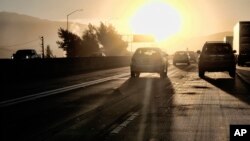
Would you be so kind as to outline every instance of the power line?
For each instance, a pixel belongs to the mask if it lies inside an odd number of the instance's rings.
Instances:
[[[29,41],[21,43],[11,45],[5,46],[0,46],[0,47],[4,48],[8,47],[19,46],[27,44],[34,42],[41,39],[38,38],[30,41]]]

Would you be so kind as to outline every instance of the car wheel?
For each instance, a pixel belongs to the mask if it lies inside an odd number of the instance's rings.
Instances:
[[[167,72],[163,71],[160,73],[160,77],[163,78],[165,78],[167,76]]]
[[[235,69],[233,69],[229,71],[229,73],[230,77],[235,78]]]
[[[240,59],[238,61],[238,65],[240,66],[244,66],[244,64],[245,62]]]
[[[136,79],[137,78],[140,76],[140,72],[136,72],[135,75]]]
[[[205,71],[203,71],[199,70],[199,77],[202,78],[204,77],[205,73]]]
[[[132,78],[136,77],[136,73],[133,71],[131,71],[131,77],[134,77]]]

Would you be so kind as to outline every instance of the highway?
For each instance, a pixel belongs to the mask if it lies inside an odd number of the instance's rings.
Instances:
[[[98,71],[58,79],[44,80],[37,82],[10,82],[2,84],[2,92],[0,105],[1,141],[8,141],[17,139],[25,141],[110,141],[161,141],[165,140],[176,141],[229,141],[229,128],[231,124],[250,124],[250,86],[237,76],[234,80],[226,73],[222,72],[210,73],[206,73],[204,80],[198,77],[196,63],[189,66],[183,65],[174,66],[170,65],[168,69],[168,77],[163,79],[157,74],[144,73],[138,78],[130,78],[129,67]]]

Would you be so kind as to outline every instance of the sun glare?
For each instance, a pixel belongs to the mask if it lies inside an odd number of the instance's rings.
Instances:
[[[130,24],[131,24],[132,31],[136,34],[150,34],[154,36],[159,41],[165,40],[166,39],[170,36],[176,33],[180,30],[181,23],[180,16],[176,10],[168,5],[167,3],[163,2],[151,2],[146,4],[137,10],[136,13],[132,16]]]

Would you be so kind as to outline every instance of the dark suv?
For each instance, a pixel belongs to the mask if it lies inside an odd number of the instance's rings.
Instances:
[[[213,72],[228,71],[230,76],[234,78],[235,76],[236,66],[236,62],[234,54],[236,52],[235,50],[233,51],[231,46],[229,43],[221,42],[206,42],[203,47],[201,52],[199,51],[197,52],[201,54],[200,55],[198,64],[199,74],[200,77],[204,77],[205,71]]]
[[[40,57],[36,52],[34,49],[21,49],[23,50],[19,50],[14,54],[13,54],[11,58],[17,60],[29,59],[33,59],[40,58]]]

